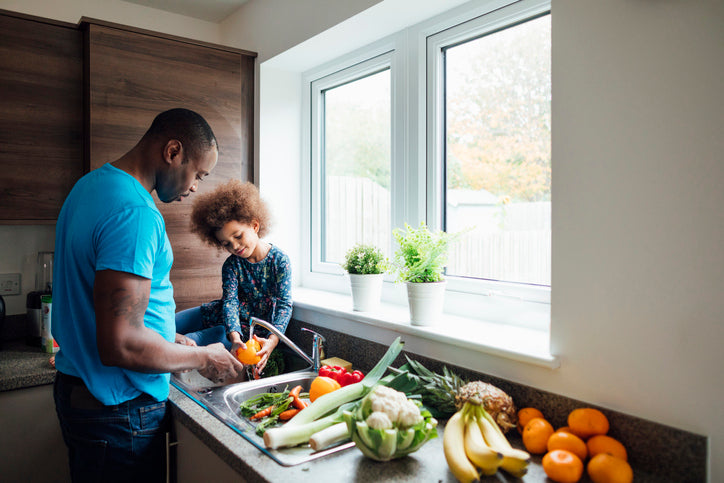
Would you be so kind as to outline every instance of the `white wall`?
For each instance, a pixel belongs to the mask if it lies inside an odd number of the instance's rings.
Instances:
[[[117,0],[0,0],[0,8],[16,12],[77,24],[82,16],[117,23],[174,35],[215,43],[219,43],[221,38],[218,24]]]
[[[258,59],[261,63],[273,57],[379,2],[381,0],[308,0],[300,1],[278,0],[250,0],[234,13],[220,23],[223,40],[226,44],[260,53]]]
[[[711,437],[711,481],[724,481],[724,421],[722,417],[724,352],[720,347],[724,339],[724,215],[724,161],[722,80],[724,75],[724,3],[715,0],[694,2],[678,1],[655,2],[555,0],[552,8],[553,56],[553,181],[552,350],[562,357],[561,369],[535,385]]]

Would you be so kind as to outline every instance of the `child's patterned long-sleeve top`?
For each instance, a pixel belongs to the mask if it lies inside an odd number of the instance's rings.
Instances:
[[[288,256],[273,244],[266,257],[258,263],[252,263],[236,255],[231,255],[225,260],[222,269],[223,299],[201,305],[204,326],[208,327],[225,324],[227,335],[233,331],[238,331],[244,338],[248,337],[248,329],[252,315],[271,323],[284,334],[292,313],[291,276],[291,266]]]

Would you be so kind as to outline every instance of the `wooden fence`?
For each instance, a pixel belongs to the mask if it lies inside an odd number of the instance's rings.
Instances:
[[[450,275],[546,285],[550,285],[551,261],[550,203],[532,203],[508,206],[509,227],[514,229],[501,229],[497,225],[490,231],[475,230],[466,234],[451,248],[447,270]],[[336,176],[327,178],[325,211],[326,223],[326,233],[323,250],[325,261],[341,263],[348,248],[359,242],[373,244],[388,252],[392,244],[390,213],[390,192],[366,178]],[[466,216],[473,225],[476,220],[497,219],[490,214],[497,207],[488,205],[479,207],[477,211],[468,209]],[[519,229],[526,225],[534,227],[530,230]]]

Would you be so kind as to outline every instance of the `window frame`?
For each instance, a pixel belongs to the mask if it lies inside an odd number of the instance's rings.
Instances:
[[[426,48],[427,83],[426,99],[427,111],[426,127],[427,137],[427,194],[426,215],[430,228],[441,229],[444,205],[444,151],[445,147],[444,112],[444,71],[443,50],[448,47],[490,34],[550,14],[550,2],[546,0],[529,0],[520,2],[471,19],[431,35],[427,37]],[[446,276],[448,283],[448,291],[480,295],[499,296],[539,303],[550,304],[550,287],[538,285],[450,276]]]
[[[310,165],[311,175],[310,179],[311,217],[311,271],[322,274],[339,274],[341,269],[338,264],[324,261],[322,259],[324,231],[324,177],[323,155],[324,137],[324,92],[386,70],[390,70],[390,83],[393,75],[392,62],[393,56],[391,51],[373,57],[312,81],[310,85],[310,102],[311,142]],[[394,120],[393,110],[394,102],[394,94],[390,88],[391,98],[391,126]]]
[[[439,74],[442,67],[439,57],[445,46],[481,36],[526,20],[550,13],[550,0],[488,0],[448,11],[306,72],[302,76],[303,129],[302,136],[302,215],[306,222],[302,224],[302,272],[299,278],[302,287],[332,292],[350,293],[342,268],[336,264],[321,262],[320,177],[318,152],[320,139],[311,139],[319,120],[318,96],[322,89],[337,85],[332,81],[355,77],[349,73],[365,72],[367,61],[379,68],[381,58],[388,59],[391,73],[392,120],[391,147],[391,230],[405,224],[415,225],[424,220],[433,230],[442,227],[442,157],[435,154],[441,149],[439,126],[442,104],[438,104],[436,94],[441,87]],[[446,276],[447,284],[444,313],[546,331],[550,328],[550,287],[516,283]],[[387,273],[382,301],[400,305],[407,303],[404,285],[394,283],[394,275]]]

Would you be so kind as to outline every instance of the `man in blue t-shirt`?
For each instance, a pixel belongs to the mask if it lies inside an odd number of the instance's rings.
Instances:
[[[169,373],[196,369],[209,380],[222,381],[242,375],[243,367],[221,343],[199,348],[176,333],[173,288],[168,277],[174,258],[163,219],[150,194],[155,190],[162,203],[180,201],[198,188],[197,184],[217,165],[218,143],[208,123],[197,113],[184,109],[173,109],[159,114],[137,145],[119,159],[85,175],[76,184],[65,201],[56,225],[52,334],[61,348],[54,361],[58,370],[54,390],[56,408],[69,455],[71,475],[74,481],[163,481],[165,474],[165,437],[170,423],[166,405],[169,389]]]

